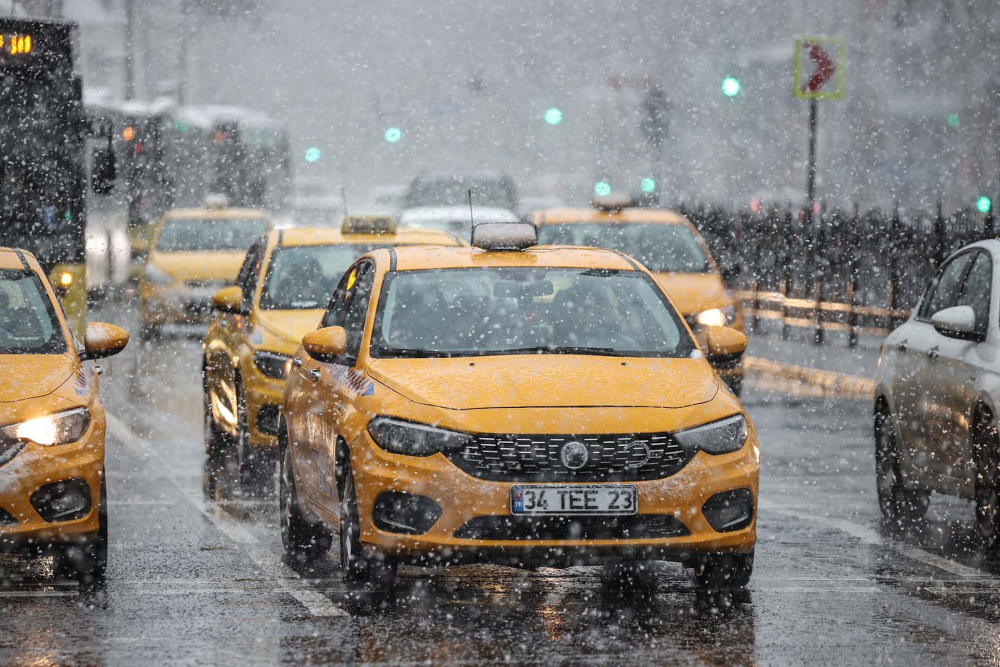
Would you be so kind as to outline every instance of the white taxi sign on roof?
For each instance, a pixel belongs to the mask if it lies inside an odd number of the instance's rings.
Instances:
[[[533,224],[520,222],[513,223],[495,222],[486,222],[473,225],[471,244],[475,247],[492,251],[514,251],[523,250],[537,244],[537,230]]]
[[[348,215],[344,217],[341,229],[341,234],[379,234],[392,235],[396,233],[397,225],[397,221],[393,216],[387,215]]]
[[[631,199],[628,195],[618,194],[608,194],[610,195],[598,196],[593,197],[591,204],[593,208],[606,211],[619,211],[632,205]]]

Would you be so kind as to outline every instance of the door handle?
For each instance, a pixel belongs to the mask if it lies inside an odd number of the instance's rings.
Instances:
[[[316,369],[311,369],[308,373],[309,378],[315,382],[320,379],[320,371]]]
[[[939,358],[940,354],[939,352],[939,348],[935,346],[929,349],[926,354],[931,360],[935,360]]]
[[[896,350],[902,352],[906,352],[908,348],[907,346],[907,342],[908,341],[904,340],[896,344]]]

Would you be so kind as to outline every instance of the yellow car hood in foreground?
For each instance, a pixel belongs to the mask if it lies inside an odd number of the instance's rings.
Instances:
[[[48,395],[64,384],[69,377],[78,370],[77,363],[67,354],[15,354],[11,355],[0,355],[0,369],[2,369],[2,381],[0,381],[0,403],[16,401]]]
[[[226,251],[224,252],[172,252],[168,253],[156,252],[152,254],[149,261],[176,280],[184,281],[205,280],[234,282],[247,252]]]
[[[371,362],[368,371],[373,378],[413,402],[457,410],[499,408],[558,407],[651,407],[678,408],[704,403],[713,399],[719,391],[719,381],[711,367],[702,359],[666,359],[620,358],[545,354],[539,355],[497,356],[444,359],[378,359]]]
[[[699,274],[691,273],[661,273],[655,275],[656,280],[668,295],[682,316],[688,316],[709,309],[732,305],[734,301],[727,291],[719,275],[713,272]]]
[[[257,346],[264,345],[267,349],[284,354],[293,355],[300,344],[302,337],[307,333],[316,330],[325,311],[321,309],[291,310],[272,310],[256,309],[255,320],[258,327],[268,333],[272,338],[269,342],[262,336]]]

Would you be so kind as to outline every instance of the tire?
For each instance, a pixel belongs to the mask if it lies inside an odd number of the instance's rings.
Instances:
[[[254,496],[267,496],[273,489],[275,458],[271,453],[263,450],[256,449],[249,443],[249,430],[247,420],[246,398],[238,378],[235,386],[237,398],[237,436],[235,440],[236,459],[241,488],[246,494]]]
[[[972,436],[973,440],[973,453],[976,466],[975,490],[974,494],[978,532],[985,548],[989,552],[996,552],[1000,546],[1000,500],[998,496],[998,484],[1000,480],[1000,445],[996,426],[988,413],[980,412],[976,417]]]
[[[83,544],[71,544],[60,547],[54,557],[54,572],[58,578],[67,577],[86,585],[97,583],[105,577],[107,566],[108,542],[108,528],[106,476],[102,469],[98,513],[99,527],[96,535]]]
[[[348,460],[342,473],[343,485],[340,494],[340,523],[339,536],[341,569],[345,581],[350,584],[366,585],[377,590],[391,591],[394,587],[397,571],[397,564],[393,558],[380,554],[366,554],[360,539],[360,529],[356,496],[353,477]]]
[[[929,506],[930,494],[928,490],[919,488],[913,489],[905,486],[899,463],[899,451],[890,413],[884,404],[879,406],[874,417],[876,488],[881,512],[885,521],[903,530],[918,527]]]
[[[754,551],[744,554],[713,554],[697,557],[693,560],[692,567],[694,580],[697,587],[703,590],[724,590],[728,591],[744,589],[748,584],[752,576],[754,560]]]
[[[298,498],[294,478],[290,447],[283,436],[279,451],[279,498],[280,532],[285,553],[288,558],[302,562],[314,560],[328,551],[332,543],[332,534],[316,519],[311,521],[304,516]]]

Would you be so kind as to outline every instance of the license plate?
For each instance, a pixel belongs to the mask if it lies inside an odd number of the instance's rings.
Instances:
[[[572,485],[514,485],[510,493],[511,513],[521,515],[632,515],[637,513],[637,488],[633,485],[589,485],[576,484]]]

